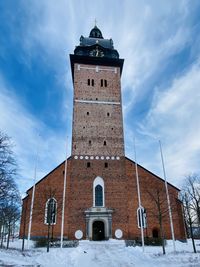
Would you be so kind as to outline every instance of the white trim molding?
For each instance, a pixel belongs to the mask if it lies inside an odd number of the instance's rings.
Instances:
[[[115,73],[116,75],[117,73],[117,68],[115,67],[108,68],[98,67],[100,66],[90,67],[83,66],[79,64],[77,66],[77,70],[80,71],[81,69],[94,70],[97,72],[102,71],[110,71]]]
[[[94,181],[93,184],[93,207],[95,207],[95,189],[97,185],[100,185],[102,187],[102,191],[103,205],[102,207],[105,207],[105,202],[104,187],[104,181],[101,177],[97,176]]]
[[[79,103],[94,104],[99,104],[114,105],[120,105],[120,102],[106,101],[92,100],[83,100],[75,99],[75,102]]]

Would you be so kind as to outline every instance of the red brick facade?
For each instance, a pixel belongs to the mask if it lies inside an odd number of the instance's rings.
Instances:
[[[121,75],[123,60],[119,59],[106,59],[85,57],[85,59],[72,55],[71,60],[74,88],[74,99],[72,141],[72,154],[67,163],[67,176],[64,223],[64,238],[75,239],[75,231],[82,230],[84,239],[94,239],[94,223],[99,221],[103,223],[104,238],[115,238],[115,232],[118,228],[122,231],[124,239],[133,239],[141,237],[137,219],[138,197],[134,162],[124,156],[124,144],[121,97]],[[32,238],[47,235],[47,224],[45,224],[45,209],[47,200],[51,198],[55,199],[57,203],[56,222],[51,228],[51,234],[55,237],[60,238],[61,228],[62,205],[65,161],[36,184],[31,234]],[[146,209],[147,219],[147,228],[145,228],[145,236],[152,237],[154,230],[159,234],[159,227],[157,209],[153,196],[159,195],[163,213],[167,210],[167,203],[165,191],[165,184],[163,180],[142,167],[138,165],[142,206]],[[169,184],[169,189],[176,239],[185,239],[185,234],[181,204],[177,197],[180,190]],[[27,196],[23,202],[23,210],[20,231],[20,235],[27,235],[32,193],[32,187],[27,192]],[[168,212],[163,217],[163,227],[166,238],[171,238],[170,226]],[[96,203],[98,184],[100,187],[101,205]],[[95,51],[99,52],[98,46]]]
[[[70,158],[68,160],[67,181],[66,202],[65,215],[64,238],[75,239],[74,235],[76,230],[82,230],[84,234],[84,238],[86,238],[86,221],[85,210],[93,206],[93,183],[94,179],[101,171],[101,177],[103,177],[105,185],[105,206],[113,209],[112,218],[112,237],[115,238],[115,229],[122,229],[124,239],[134,239],[140,237],[140,230],[138,227],[136,212],[138,207],[137,188],[135,172],[135,163],[125,157],[119,161],[115,160],[108,161],[108,168],[104,168],[105,160],[93,160],[90,168],[87,168],[87,161],[83,160],[77,160]],[[44,222],[46,202],[52,194],[58,203],[57,210],[57,214],[56,223],[53,227],[53,233],[54,237],[60,237],[61,227],[61,223],[64,168],[64,162],[36,184],[31,237],[47,236],[47,226]],[[163,192],[162,196],[166,206],[167,201],[166,198],[164,181],[147,170],[138,165],[141,191],[141,197],[142,205],[146,208],[147,214],[147,227],[144,234],[151,238],[153,229],[159,229],[159,225],[157,220],[151,211],[156,211],[156,205],[151,199],[148,191],[159,189]],[[173,219],[176,239],[185,239],[185,232],[182,214],[182,206],[178,199],[178,189],[169,184],[169,188]],[[23,202],[23,211],[20,231],[20,235],[23,235],[24,220],[23,215],[25,211],[25,207],[27,204],[26,219],[26,235],[27,237],[29,215],[30,211],[32,188],[27,191],[28,195]],[[170,226],[168,212],[164,218],[164,231],[166,238],[171,239]]]

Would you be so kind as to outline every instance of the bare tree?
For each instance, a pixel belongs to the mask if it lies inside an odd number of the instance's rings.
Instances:
[[[21,201],[19,193],[16,187],[16,190],[12,192],[12,194],[9,193],[5,199],[3,200],[5,201],[1,201],[0,211],[1,223],[3,231],[2,230],[2,234],[1,241],[2,239],[1,246],[2,247],[3,245],[3,237],[7,235],[7,244],[6,248],[8,248],[9,247],[10,235],[15,224],[19,219],[20,217],[20,205]]]
[[[7,135],[0,131],[0,199],[4,198],[7,195],[7,191],[12,188],[13,184],[15,184],[12,176],[16,174],[16,162],[13,154],[11,141],[9,137]]]
[[[193,175],[187,175],[185,178],[184,184],[183,188],[184,194],[186,193],[188,197],[190,213],[193,219],[195,224],[199,227],[200,227],[200,175],[196,174],[191,174]]]
[[[12,145],[11,140],[7,135],[0,131],[0,223],[1,245],[2,248],[3,244],[4,236],[8,235],[7,242],[7,249],[9,246],[9,242],[10,234],[14,224],[19,218],[20,197],[19,194],[16,183],[15,184],[14,178],[17,174],[16,170],[17,166],[15,158],[12,149]]]
[[[182,203],[183,201],[184,212],[184,216],[186,224],[187,230],[187,234],[189,234],[190,238],[191,236],[193,247],[194,253],[196,253],[196,248],[194,240],[193,229],[194,217],[192,216],[191,209],[191,203],[190,205],[191,199],[190,200],[191,196],[189,198],[186,192],[182,191],[181,193]]]
[[[165,254],[166,253],[165,248],[165,237],[163,225],[164,218],[168,215],[169,210],[168,209],[166,197],[166,192],[164,189],[158,188],[151,188],[153,189],[146,190],[148,194],[150,197],[152,203],[154,204],[155,208],[155,209],[148,210],[148,212],[152,217],[156,218],[159,225],[160,235],[162,243],[163,254]]]

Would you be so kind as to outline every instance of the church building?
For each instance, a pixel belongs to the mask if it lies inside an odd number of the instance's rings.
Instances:
[[[74,90],[73,105],[72,143],[71,156],[35,184],[31,232],[31,239],[47,236],[49,228],[51,237],[60,239],[62,222],[64,239],[73,240],[77,238],[92,240],[107,240],[111,238],[118,238],[132,240],[140,238],[141,231],[140,226],[144,226],[144,236],[157,238],[161,236],[158,216],[162,217],[163,230],[165,238],[171,239],[171,233],[165,185],[165,181],[151,172],[125,156],[124,147],[124,138],[122,112],[121,78],[124,60],[119,57],[119,53],[114,47],[112,39],[104,39],[100,29],[96,26],[91,30],[89,37],[80,36],[80,44],[75,48],[74,53],[70,55],[72,78]],[[168,182],[169,197],[170,198],[175,239],[185,239],[185,231],[182,210],[182,204],[178,198],[179,189]],[[20,229],[20,236],[28,235],[29,220],[33,187],[27,189],[27,195],[23,200],[23,205]],[[137,212],[139,208],[136,173],[137,168],[138,173],[141,197],[141,213]],[[64,182],[65,181],[65,193],[63,202]]]

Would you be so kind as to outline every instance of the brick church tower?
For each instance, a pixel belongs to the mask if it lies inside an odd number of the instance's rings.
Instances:
[[[90,239],[95,238],[93,235],[100,233],[107,239],[112,236],[112,227],[116,225],[123,228],[127,202],[126,195],[126,188],[124,146],[121,93],[121,80],[120,80],[123,64],[123,59],[120,59],[117,50],[114,49],[112,39],[104,39],[100,30],[96,26],[90,31],[89,39],[81,36],[80,41],[80,45],[76,47],[73,55],[70,55],[73,80],[74,86],[74,96],[72,138],[72,160],[71,183],[71,190],[76,195],[69,200],[74,210],[70,217],[70,225],[78,221],[83,223],[86,219],[86,237]],[[84,217],[80,211],[85,212]]]
[[[64,239],[78,239],[76,232],[84,239],[95,240],[106,240],[110,238],[136,239],[140,238],[140,226],[137,215],[138,203],[135,162],[125,157],[124,148],[121,90],[121,77],[124,60],[119,58],[118,52],[114,48],[112,39],[104,39],[100,30],[95,26],[91,31],[89,37],[81,36],[79,45],[70,56],[74,93],[73,106],[72,145],[71,156],[35,184],[35,194],[33,206],[31,235],[32,239],[46,237],[50,228],[52,237],[61,238],[61,225],[64,225]],[[145,212],[145,236],[156,238],[161,237],[160,226],[158,220],[158,206],[154,200],[158,194],[161,202],[159,210],[167,211],[167,201],[164,180],[138,164],[138,172],[140,180],[141,201]],[[182,210],[182,204],[178,198],[179,189],[168,183],[169,192],[172,209],[172,214],[176,239],[185,239],[185,233]],[[27,195],[23,200],[22,215],[20,229],[20,236],[28,236],[29,218],[33,188],[27,189]],[[169,217],[166,212],[162,215],[164,236],[170,240],[171,234]],[[63,203],[63,194],[65,171],[67,165],[66,180],[66,195]]]

